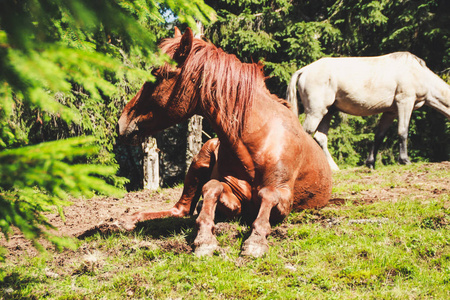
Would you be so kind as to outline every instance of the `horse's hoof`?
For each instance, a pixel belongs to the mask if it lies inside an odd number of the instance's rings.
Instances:
[[[135,223],[120,221],[118,221],[117,224],[118,227],[122,229],[122,231],[131,231],[135,229]]]
[[[134,230],[137,222],[136,218],[133,214],[132,216],[124,216],[120,218],[113,223],[114,224],[122,230],[120,231],[130,231]]]
[[[399,163],[403,165],[407,165],[411,164],[411,163],[410,159],[399,159]]]
[[[102,221],[93,227],[78,234],[76,234],[76,237],[81,239],[92,236],[93,235],[97,233],[108,234],[116,232],[119,232],[130,231],[134,229],[135,225],[134,223],[126,222],[112,218],[111,218],[103,221]]]
[[[135,224],[121,220],[113,220],[109,222],[105,221],[99,223],[96,227],[100,229],[103,232],[116,232],[131,231],[135,228]]]
[[[219,248],[217,244],[201,244],[195,248],[195,255],[198,257],[212,256],[214,253],[214,252],[218,250]]]
[[[329,167],[331,168],[332,172],[336,172],[340,171],[340,169],[336,164],[332,166]]]
[[[248,242],[246,241],[243,246],[243,248],[241,254],[242,256],[246,256],[258,258],[263,256],[268,252],[269,248],[269,247],[266,243]]]
[[[365,164],[368,168],[373,170],[375,167],[375,162],[370,160],[366,160]]]

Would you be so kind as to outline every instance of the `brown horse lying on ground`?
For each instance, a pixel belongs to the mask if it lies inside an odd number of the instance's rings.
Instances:
[[[301,127],[296,116],[290,110],[287,103],[271,94],[266,88],[260,64],[243,64],[233,55],[227,54],[210,43],[193,37],[192,30],[188,29],[182,37],[178,30],[174,37],[163,41],[159,47],[176,61],[176,66],[166,65],[152,71],[157,79],[155,83],[145,83],[139,92],[126,106],[118,123],[120,137],[129,141],[150,135],[185,120],[195,114],[203,115],[210,123],[219,137],[207,142],[195,158],[185,179],[183,195],[171,210],[158,212],[138,212],[122,220],[124,228],[132,229],[136,222],[164,217],[182,217],[191,213],[201,194],[203,205],[196,222],[198,231],[194,244],[196,255],[210,255],[219,247],[213,232],[216,209],[230,217],[241,215],[254,219],[251,235],[243,244],[242,255],[260,256],[268,251],[267,237],[271,230],[271,222],[281,221],[294,209],[322,207],[328,203],[331,193],[331,171],[323,152],[317,144]]]

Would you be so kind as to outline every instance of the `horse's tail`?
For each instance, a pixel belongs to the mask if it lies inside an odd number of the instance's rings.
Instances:
[[[286,92],[286,99],[287,101],[290,105],[292,111],[297,115],[299,114],[298,107],[297,92],[297,88],[298,80],[304,69],[300,69],[295,72],[292,76]]]

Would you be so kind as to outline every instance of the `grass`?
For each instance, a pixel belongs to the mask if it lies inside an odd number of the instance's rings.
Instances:
[[[450,173],[448,169],[430,168],[428,163],[407,166],[388,166],[372,171],[362,168],[344,170],[334,175],[333,198],[343,199],[339,205],[331,205],[319,210],[310,210],[291,214],[285,222],[274,227],[270,238],[270,251],[264,258],[252,259],[239,257],[240,247],[249,231],[249,226],[236,221],[218,224],[218,239],[222,250],[212,257],[199,259],[192,254],[191,247],[195,235],[193,218],[147,222],[131,234],[96,235],[80,242],[78,250],[31,257],[24,257],[16,262],[5,262],[4,267],[5,276],[0,285],[0,297],[7,299],[450,299],[450,190],[438,182],[448,180]],[[436,188],[440,193],[432,193]]]

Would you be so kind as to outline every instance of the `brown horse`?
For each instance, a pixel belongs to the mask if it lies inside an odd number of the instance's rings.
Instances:
[[[192,30],[188,29],[183,36],[177,30],[174,38],[165,39],[159,47],[176,62],[176,66],[166,65],[154,70],[155,83],[145,83],[139,92],[126,106],[118,123],[120,137],[129,140],[153,134],[197,114],[204,116],[211,124],[219,138],[208,141],[194,159],[186,177],[182,196],[171,210],[158,212],[138,212],[122,221],[125,228],[132,229],[136,222],[170,216],[182,217],[191,213],[201,194],[204,204],[196,220],[198,231],[194,243],[196,255],[211,255],[219,245],[213,233],[216,210],[230,217],[241,215],[254,219],[251,235],[243,244],[242,255],[261,256],[268,251],[267,237],[271,230],[271,222],[278,222],[284,219],[292,209],[301,209],[321,207],[327,204],[331,193],[331,171],[321,148],[302,128],[297,118],[288,107],[287,103],[271,94],[265,86],[262,68],[259,64],[245,64],[206,41],[193,38]]]

